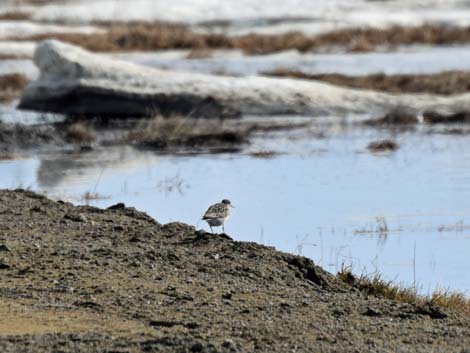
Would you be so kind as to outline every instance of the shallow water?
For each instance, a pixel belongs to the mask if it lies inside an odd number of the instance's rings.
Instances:
[[[179,52],[174,51],[154,53],[132,53],[112,55],[139,64],[158,68],[185,71],[235,75],[253,75],[278,69],[298,70],[302,72],[314,74],[327,73],[337,73],[349,75],[365,75],[374,73],[397,74],[428,74],[451,70],[470,70],[470,46],[437,47],[415,46],[404,48],[399,48],[395,51],[389,52],[357,53],[325,54],[301,54],[295,51],[289,51],[269,55],[249,56],[242,56],[237,52],[224,51],[214,52],[213,57],[209,51],[207,58],[187,59],[187,51]]]
[[[356,273],[379,271],[389,279],[417,285],[424,293],[439,287],[470,291],[470,277],[467,270],[470,260],[466,251],[470,245],[470,204],[470,152],[467,147],[470,137],[427,133],[423,130],[396,135],[401,148],[392,154],[371,154],[365,149],[368,143],[381,137],[389,137],[391,132],[329,126],[323,130],[328,137],[320,138],[317,132],[291,132],[287,136],[259,137],[245,153],[232,155],[171,156],[129,148],[109,148],[80,154],[68,153],[53,153],[0,162],[0,187],[30,187],[54,197],[69,200],[75,203],[87,203],[81,197],[87,192],[99,194],[103,199],[87,201],[102,208],[121,201],[146,212],[162,223],[179,220],[208,230],[208,225],[199,220],[208,205],[229,197],[235,206],[232,217],[227,223],[226,232],[238,240],[256,241],[274,246],[281,250],[305,255],[335,273],[343,264],[352,266]],[[258,150],[273,150],[283,153],[272,159],[253,158],[247,153]],[[388,231],[377,231],[386,223]]]

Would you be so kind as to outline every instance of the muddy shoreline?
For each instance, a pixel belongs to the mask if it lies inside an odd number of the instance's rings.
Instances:
[[[280,252],[271,247],[236,241],[226,234],[213,235],[189,225],[175,222],[163,225],[137,210],[117,204],[107,210],[52,201],[33,192],[0,190],[0,269],[2,276],[0,292],[0,309],[3,319],[1,324],[0,347],[3,352],[47,351],[58,350],[63,352],[86,351],[244,352],[249,351],[277,352],[296,351],[349,352],[395,352],[400,351],[433,352],[465,352],[470,343],[470,318],[429,304],[408,304],[369,295],[323,270],[308,259]]]
[[[7,159],[16,152],[31,151],[49,151],[58,149],[86,151],[97,148],[126,145],[167,154],[230,153],[241,152],[245,146],[249,146],[255,136],[268,135],[273,132],[305,129],[311,126],[311,122],[284,122],[268,121],[251,122],[240,119],[201,119],[190,117],[175,116],[165,117],[160,115],[153,118],[127,119],[106,119],[96,118],[92,119],[66,118],[61,122],[36,124],[30,125],[0,123],[0,159]]]

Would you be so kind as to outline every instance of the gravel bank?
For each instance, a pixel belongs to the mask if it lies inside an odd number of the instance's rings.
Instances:
[[[31,192],[2,190],[0,194],[0,312],[3,319],[0,324],[0,352],[75,352],[79,351],[148,352],[307,352],[467,352],[470,345],[470,318],[431,306],[416,306],[368,296],[321,269],[308,259],[280,252],[271,247],[231,240],[230,236],[209,234],[182,223],[160,224],[145,214],[120,204],[106,210],[53,201]]]

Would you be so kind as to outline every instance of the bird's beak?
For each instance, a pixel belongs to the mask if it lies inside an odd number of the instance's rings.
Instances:
[[[231,205],[230,206],[230,207],[235,208],[235,206]]]

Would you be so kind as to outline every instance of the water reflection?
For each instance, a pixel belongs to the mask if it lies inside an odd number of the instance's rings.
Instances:
[[[44,189],[58,189],[70,186],[73,188],[77,184],[88,183],[94,181],[99,185],[101,178],[106,178],[110,175],[119,175],[127,170],[140,169],[150,164],[155,165],[158,161],[158,156],[151,152],[139,151],[130,147],[120,147],[94,150],[82,153],[74,152],[59,155],[53,154],[42,157],[37,172],[37,183],[39,188]]]

